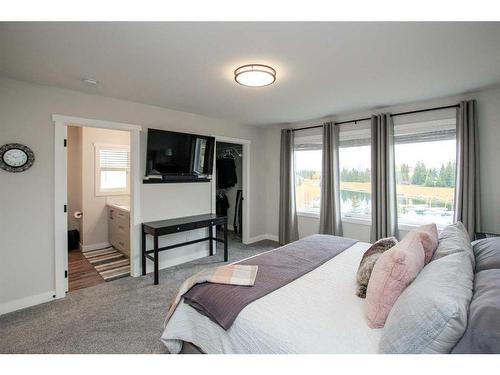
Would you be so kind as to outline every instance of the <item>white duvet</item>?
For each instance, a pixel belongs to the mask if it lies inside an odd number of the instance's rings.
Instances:
[[[206,353],[376,353],[382,330],[368,328],[364,313],[365,300],[356,297],[356,273],[361,257],[370,244],[358,242],[354,245],[313,271],[277,290],[255,301],[242,310],[230,328],[226,331],[208,318],[181,301],[163,333],[161,339],[171,353],[180,353],[183,341],[190,342]]]

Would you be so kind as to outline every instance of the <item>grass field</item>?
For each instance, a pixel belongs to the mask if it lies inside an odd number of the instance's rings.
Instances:
[[[447,201],[453,200],[454,196],[454,188],[434,187],[430,187],[415,185],[397,185],[397,190],[398,194],[404,195],[409,197],[420,198],[432,198]],[[370,192],[371,190],[370,183],[346,182],[341,182],[340,184],[341,190],[344,190],[360,192]]]
[[[430,199],[436,199],[448,202],[452,202],[454,198],[454,188],[434,187],[430,187],[414,185],[397,185],[397,193],[411,198]],[[304,179],[301,185],[296,188],[297,204],[298,207],[304,207],[304,205],[313,200],[320,195],[320,181],[317,179]],[[357,192],[364,192],[369,193],[371,190],[371,183],[349,182],[341,182],[340,184],[341,190]]]

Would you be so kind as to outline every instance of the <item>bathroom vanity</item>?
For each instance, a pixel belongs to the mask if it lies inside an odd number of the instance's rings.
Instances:
[[[129,206],[114,204],[108,204],[108,236],[110,244],[116,249],[123,253],[126,256],[130,258],[130,210]]]

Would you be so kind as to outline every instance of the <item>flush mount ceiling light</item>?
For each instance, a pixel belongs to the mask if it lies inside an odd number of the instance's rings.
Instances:
[[[82,77],[82,82],[88,85],[92,86],[96,86],[98,83],[99,82],[95,79],[90,77],[84,77],[83,79]]]
[[[254,87],[260,87],[267,86],[275,82],[276,76],[276,71],[272,68],[268,66],[259,64],[250,64],[248,65],[244,65],[238,68],[234,71],[235,81],[240,84],[245,86]]]

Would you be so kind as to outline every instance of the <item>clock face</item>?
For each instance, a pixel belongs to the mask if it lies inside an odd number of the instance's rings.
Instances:
[[[26,164],[28,160],[28,156],[26,152],[20,149],[12,148],[14,149],[7,150],[3,155],[3,161],[9,166],[17,168],[22,166]]]
[[[24,145],[16,143],[12,143],[10,144],[6,144],[0,147],[0,168],[8,172],[22,172],[30,168],[33,164],[35,159],[35,155],[30,148]]]

